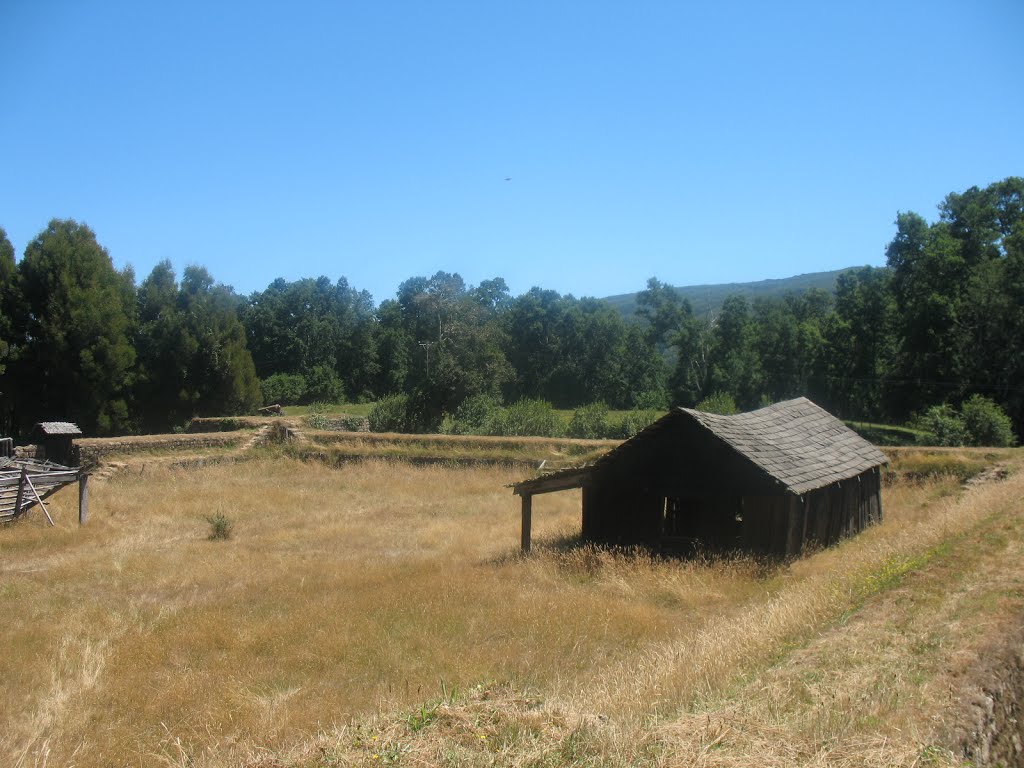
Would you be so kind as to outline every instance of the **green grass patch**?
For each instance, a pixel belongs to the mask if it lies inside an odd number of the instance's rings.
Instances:
[[[843,421],[847,426],[862,437],[875,445],[888,446],[914,445],[919,444],[926,433],[909,427],[853,421]]]
[[[302,417],[314,414],[320,414],[330,418],[339,417],[347,415],[360,416],[368,416],[376,403],[371,401],[362,403],[345,403],[333,404],[315,403],[307,405],[284,406],[283,411],[285,416],[294,417]]]
[[[1010,452],[1005,450],[975,449],[966,448],[960,449],[890,449],[888,453],[890,461],[885,471],[886,482],[922,482],[945,478],[953,478],[961,482],[965,482],[1002,460],[1009,458]]]
[[[321,460],[331,464],[354,459],[375,458],[456,464],[525,464],[536,465],[544,461],[544,470],[549,470],[589,463],[614,446],[615,442],[599,441],[548,440],[532,438],[521,439],[427,435],[417,436],[362,434],[357,437],[335,433],[311,433],[307,436],[317,447],[288,449],[296,458]]]

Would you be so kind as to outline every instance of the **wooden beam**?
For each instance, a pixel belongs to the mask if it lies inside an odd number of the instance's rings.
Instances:
[[[30,479],[26,475],[26,482],[31,489],[36,499],[36,502],[39,504],[51,526],[56,526],[50,515],[43,500]]]
[[[581,488],[589,477],[590,472],[589,468],[575,470],[565,470],[561,472],[521,482],[513,485],[513,494],[522,496],[553,492],[577,488]]]
[[[14,516],[20,515],[22,511],[22,503],[24,496],[24,488],[27,477],[27,471],[22,467],[19,480],[15,506],[14,511]]]
[[[524,554],[529,553],[531,549],[531,534],[532,512],[532,494],[522,494],[522,517],[521,540],[521,549]]]
[[[79,477],[79,524],[83,525],[87,522],[88,516],[88,483],[89,475],[83,472]]]

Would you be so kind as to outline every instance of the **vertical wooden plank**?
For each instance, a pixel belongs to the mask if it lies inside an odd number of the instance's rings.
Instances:
[[[803,554],[807,546],[809,533],[809,527],[808,522],[810,517],[811,503],[810,495],[805,495],[802,500],[802,528],[800,536],[800,550],[799,554]]]
[[[529,553],[531,549],[531,534],[532,512],[532,494],[522,494],[522,517],[521,540],[521,549],[523,553]]]
[[[79,524],[83,525],[87,522],[88,516],[88,483],[89,475],[82,472],[79,476]]]
[[[785,496],[787,521],[786,556],[797,556],[801,553],[803,546],[804,529],[806,517],[805,512],[805,504],[797,495]]]
[[[14,511],[14,516],[16,517],[20,515],[22,510],[22,504],[24,497],[24,491],[27,478],[27,471],[23,466],[19,480],[15,506]]]
[[[881,467],[875,467],[873,471],[873,486],[872,491],[875,502],[875,511],[874,518],[875,522],[882,522],[883,516],[881,489]]]

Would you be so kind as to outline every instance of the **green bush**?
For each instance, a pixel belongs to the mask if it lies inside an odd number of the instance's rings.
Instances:
[[[319,401],[332,404],[340,402],[344,395],[344,385],[334,369],[326,366],[315,366],[310,371],[306,379],[306,387],[305,398],[306,402]]]
[[[659,418],[663,413],[658,410],[634,410],[624,414],[622,419],[614,426],[609,437],[626,440],[636,434]]]
[[[279,373],[270,376],[260,382],[263,401],[265,405],[277,404],[286,405],[295,405],[304,401],[306,394],[306,381],[303,375]]]
[[[964,446],[1008,447],[1016,444],[1016,438],[1012,430],[1012,422],[1002,409],[991,399],[976,394],[964,402],[959,411],[949,404],[943,404],[931,407],[913,420],[912,425],[926,433],[919,438],[918,443],[944,446]]]
[[[960,411],[969,444],[976,446],[1007,447],[1013,446],[1016,442],[1011,420],[1001,408],[993,400],[976,394],[963,403]]]
[[[553,437],[561,436],[564,430],[562,421],[549,402],[538,400],[523,399],[507,407],[499,409],[494,418],[488,421],[486,432],[491,435],[512,436],[530,436]]]
[[[407,426],[408,422],[407,415],[409,404],[409,396],[402,393],[384,398],[377,402],[371,410],[368,417],[369,427],[372,432],[403,432],[408,431]]]
[[[949,403],[930,407],[923,414],[914,420],[915,427],[925,433],[919,438],[919,442],[926,445],[949,446],[963,446],[967,440],[967,432],[963,418]]]
[[[574,438],[589,439],[600,439],[609,437],[612,433],[612,427],[609,421],[609,410],[606,404],[602,402],[597,402],[579,408],[574,412],[567,429],[567,435]]]
[[[327,430],[331,424],[329,420],[323,413],[315,412],[306,417],[306,422],[311,429],[320,430]]]
[[[453,434],[462,434],[466,435],[479,434],[486,434],[488,423],[494,420],[498,415],[501,409],[500,403],[492,396],[482,394],[469,397],[460,404],[456,410],[454,416],[447,420],[447,428],[443,430]]]
[[[233,521],[221,512],[218,512],[205,518],[210,525],[210,533],[208,538],[211,540],[226,540],[230,538],[234,525]]]
[[[696,410],[714,414],[727,415],[737,414],[739,410],[733,397],[730,393],[719,391],[711,394],[699,402],[696,406]]]
[[[648,390],[640,393],[634,399],[636,411],[663,411],[667,409],[669,405],[669,400],[667,392],[663,389],[657,389],[655,390]]]
[[[343,431],[358,432],[363,430],[367,420],[365,417],[349,415],[345,415],[337,419]]]

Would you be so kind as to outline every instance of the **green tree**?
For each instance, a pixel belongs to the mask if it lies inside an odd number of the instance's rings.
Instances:
[[[1024,226],[1018,226],[1017,230],[1003,240],[1006,255],[1000,280],[1001,304],[992,311],[998,330],[991,334],[991,344],[1002,353],[988,367],[990,377],[986,384],[986,391],[990,391],[1003,406],[1014,423],[1017,434],[1024,435],[1024,388],[1020,387],[1024,379]]]
[[[187,266],[180,284],[169,261],[160,262],[139,287],[138,298],[140,323],[137,344],[139,354],[136,406],[142,428],[147,431],[162,431],[181,424],[196,415],[233,415],[251,412],[261,404],[261,393],[251,356],[246,347],[245,333],[237,316],[239,301],[230,288],[217,284],[204,267]]]
[[[661,282],[655,276],[648,279],[646,288],[637,295],[637,317],[646,323],[647,333],[651,344],[663,348],[668,346],[693,314],[689,301],[681,297],[673,287]]]
[[[761,370],[760,395],[773,402],[803,395],[819,400],[822,393],[825,346],[823,327],[830,308],[830,297],[821,290],[814,289],[799,293],[790,293],[780,301],[755,300],[755,337],[754,346]]]
[[[135,353],[131,341],[136,325],[134,278],[130,270],[116,271],[109,255],[86,225],[70,220],[53,220],[28,246],[18,268],[18,282],[26,313],[16,320],[18,338],[25,339],[16,362],[18,387],[18,411],[24,427],[35,421],[62,419],[76,421],[87,434],[110,434],[130,429],[127,399],[131,387]]]
[[[534,287],[513,300],[505,319],[507,336],[506,355],[515,372],[515,378],[511,385],[508,399],[515,400],[521,398],[551,398],[551,393],[554,388],[552,379],[561,366],[563,354],[563,325],[567,307],[572,302],[571,297],[564,298],[554,291]]]
[[[1024,228],[1024,179],[1011,177],[983,189],[973,187],[963,193],[950,193],[939,207],[940,220],[930,225],[917,214],[907,213],[897,216],[897,234],[887,248],[895,310],[892,378],[901,387],[891,401],[894,415],[901,416],[923,405],[962,400],[968,391],[994,391],[1018,424],[1024,418],[1017,393],[1023,342],[1018,332],[1022,310],[1017,279],[1018,244]]]
[[[739,406],[745,410],[760,406],[761,394],[761,368],[756,349],[756,325],[746,298],[737,294],[726,298],[714,329],[714,337],[711,356],[708,391],[713,392],[718,391],[732,394]]]
[[[961,252],[961,246],[948,223],[942,222],[929,226],[917,214],[900,214],[897,220],[898,233],[887,249],[887,257],[893,272],[892,284],[898,315],[896,327],[894,372],[903,387],[894,393],[893,404],[897,413],[909,413],[917,402],[937,403],[960,395],[966,362],[962,354],[965,347],[959,328],[964,308],[963,292],[969,275],[968,265]]]
[[[827,393],[827,400],[832,410],[848,418],[880,419],[885,416],[885,383],[892,367],[893,353],[893,327],[895,320],[895,307],[890,286],[891,272],[884,268],[864,267],[841,274],[837,281],[834,310],[824,323]]]
[[[715,333],[717,318],[709,313],[705,317],[692,316],[686,317],[671,342],[675,353],[675,365],[670,381],[673,403],[691,407],[708,395],[716,337]]]
[[[216,283],[206,268],[192,265],[185,268],[179,291],[179,306],[184,313],[191,333],[198,343],[189,373],[193,391],[197,393],[195,405],[197,415],[231,415],[251,412],[261,404],[261,392],[252,357],[246,346],[246,334],[236,312],[242,303],[229,287]]]
[[[264,379],[276,373],[307,375],[314,368],[330,369],[341,382],[348,395],[354,399],[374,394],[378,372],[377,352],[372,299],[368,293],[354,289],[343,276],[334,284],[326,276],[315,279],[304,279],[292,282],[277,278],[265,291],[252,294],[243,307],[241,316],[258,375]]]
[[[503,387],[512,377],[512,369],[504,353],[504,330],[499,316],[504,313],[504,280],[486,281],[476,288],[466,286],[460,275],[437,271],[432,277],[414,277],[402,283],[398,291],[395,307],[387,307],[389,319],[402,330],[390,329],[391,341],[405,343],[405,359],[408,363],[405,388],[410,395],[410,407],[418,422],[431,428],[438,428],[444,414],[452,414],[465,399],[477,395],[500,396]]]
[[[296,405],[305,401],[307,388],[305,376],[295,374],[286,374],[278,373],[261,380],[261,388],[264,404]]]
[[[194,378],[194,361],[199,352],[199,343],[188,317],[182,308],[177,279],[170,262],[165,260],[157,264],[138,288],[139,327],[136,339],[137,369],[135,407],[143,432],[160,432],[182,424],[195,415],[201,396]]]
[[[403,323],[402,309],[396,300],[385,300],[378,308],[375,335],[377,366],[372,388],[377,397],[395,395],[404,391],[413,365],[413,351],[416,346],[414,339]]]
[[[10,434],[13,426],[13,380],[6,375],[6,368],[17,347],[14,319],[20,302],[17,290],[15,253],[4,229],[0,227],[0,434]]]

